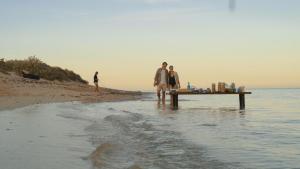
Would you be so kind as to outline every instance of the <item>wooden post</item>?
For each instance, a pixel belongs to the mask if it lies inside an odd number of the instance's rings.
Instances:
[[[240,93],[239,96],[240,111],[241,110],[245,110],[245,94],[244,93]]]
[[[173,108],[176,109],[178,108],[178,93],[172,93],[172,96]]]

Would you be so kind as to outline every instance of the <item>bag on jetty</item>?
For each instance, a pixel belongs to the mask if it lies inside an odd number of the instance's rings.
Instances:
[[[242,93],[245,92],[245,86],[240,86],[238,89],[238,93]]]

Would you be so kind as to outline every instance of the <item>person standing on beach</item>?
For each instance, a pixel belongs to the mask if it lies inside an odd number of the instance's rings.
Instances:
[[[97,92],[99,92],[98,81],[98,72],[95,72],[94,78],[95,90]]]
[[[175,70],[174,72],[174,66],[170,65],[172,66],[169,66],[169,88],[172,89],[179,89],[180,87],[180,83],[178,74]]]
[[[161,98],[161,91],[162,93],[162,98],[163,104],[165,101],[165,93],[168,87],[168,83],[169,81],[168,77],[169,77],[168,75],[167,64],[168,66],[167,62],[163,62],[162,65],[162,67],[157,69],[154,80],[154,86],[157,86],[157,95],[159,102]]]

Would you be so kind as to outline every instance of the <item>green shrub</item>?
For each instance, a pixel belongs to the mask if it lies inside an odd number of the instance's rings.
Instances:
[[[15,72],[20,75],[21,75],[24,70],[32,74],[34,74],[40,76],[41,78],[53,81],[53,80],[64,81],[71,81],[83,83],[87,84],[88,82],[84,80],[77,74],[72,71],[65,69],[65,70],[59,67],[54,67],[50,66],[43,62],[35,56],[31,56],[24,60],[9,60],[5,62],[0,60],[0,70],[6,71]]]
[[[6,74],[8,74],[6,70],[7,70],[4,60],[5,59],[0,59],[0,72]]]

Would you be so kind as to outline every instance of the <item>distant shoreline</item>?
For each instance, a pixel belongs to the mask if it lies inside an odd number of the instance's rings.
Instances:
[[[95,103],[117,101],[136,100],[142,97],[143,93],[139,91],[130,91],[118,90],[106,88],[100,88],[100,93],[96,93],[93,86],[81,83],[75,82],[68,82],[50,81],[42,79],[40,80],[34,80],[26,79],[22,77],[18,76],[14,73],[4,74],[0,72],[0,111],[3,110],[19,108],[31,105],[38,104],[56,103],[78,101],[84,103]]]

